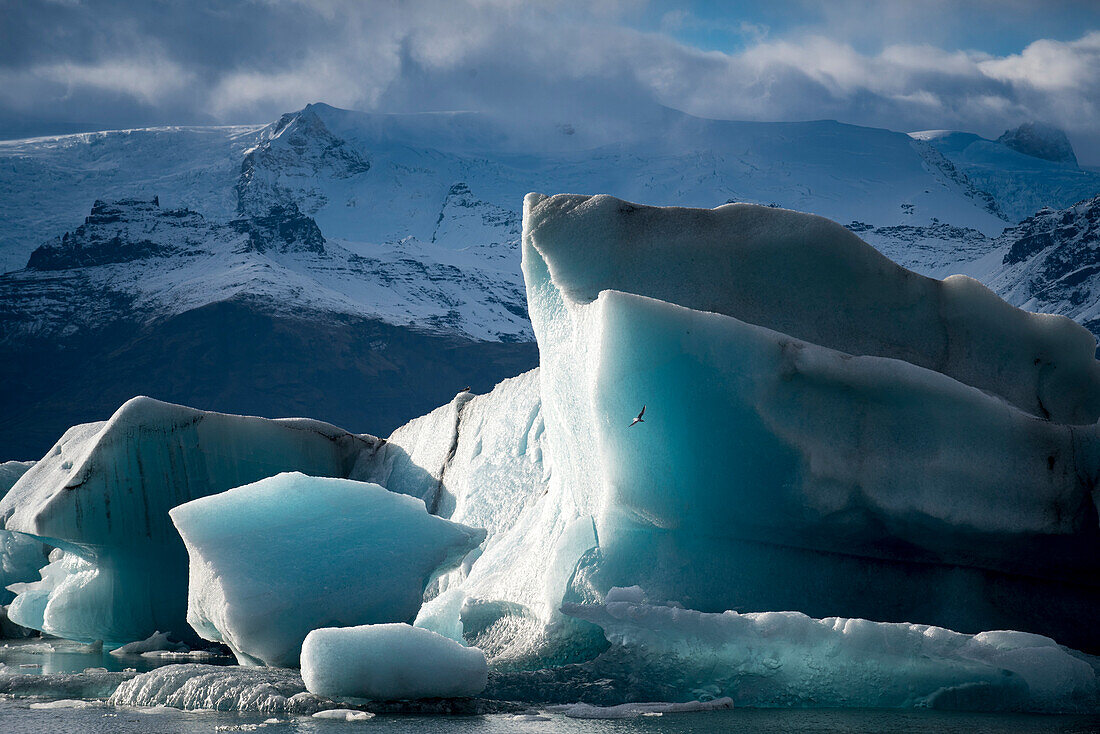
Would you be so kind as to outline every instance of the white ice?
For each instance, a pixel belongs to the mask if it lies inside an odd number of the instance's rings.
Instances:
[[[311,631],[302,647],[302,677],[308,690],[316,694],[338,699],[350,697],[379,700],[468,697],[479,694],[487,684],[487,662],[482,650],[466,646],[428,630],[404,624],[380,624],[341,628],[324,628]]]
[[[201,411],[145,398],[133,398],[107,421],[76,426],[68,430],[47,456],[22,476],[0,504],[0,518],[5,528],[33,535],[66,551],[65,559],[53,564],[42,582],[21,587],[27,598],[12,605],[12,619],[22,625],[70,639],[122,643],[145,638],[159,629],[185,635],[187,555],[167,512],[175,505],[292,469],[323,476],[349,476],[357,461],[372,454],[377,442],[370,436],[357,436],[321,422],[304,419],[271,420]]]
[[[202,637],[228,645],[242,664],[296,667],[305,635],[317,627],[411,621],[421,606],[424,589],[433,576],[457,565],[486,537],[483,531],[428,514],[422,501],[364,482],[286,473],[183,504],[169,512],[189,552],[188,622]]]

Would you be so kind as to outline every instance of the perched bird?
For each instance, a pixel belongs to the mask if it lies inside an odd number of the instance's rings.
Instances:
[[[636,424],[644,421],[643,415],[644,415],[646,408],[643,404],[643,408],[637,416],[630,425],[629,428]]]
[[[464,393],[472,391],[470,386],[466,386],[459,391],[459,393]]]

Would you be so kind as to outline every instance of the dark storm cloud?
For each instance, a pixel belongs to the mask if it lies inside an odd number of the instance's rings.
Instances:
[[[937,0],[921,3],[838,2],[821,5],[792,0],[784,27],[774,27],[735,16],[706,20],[682,10],[638,1],[527,3],[516,0],[424,0],[400,3],[346,0],[239,2],[0,2],[0,134],[30,135],[70,127],[118,127],[168,123],[261,122],[315,100],[350,108],[398,111],[473,109],[502,111],[518,116],[552,115],[580,120],[587,115],[624,115],[659,103],[705,116],[766,120],[826,118],[904,130],[951,126],[990,135],[1030,118],[1065,126],[1087,162],[1100,160],[1100,35],[1082,4],[964,3]],[[975,8],[994,13],[999,38],[1021,37],[1010,50],[966,50],[956,44],[974,40]],[[712,22],[737,39],[727,50],[702,50],[691,38]],[[1065,30],[1067,20],[1081,19],[1072,37],[1031,38],[1027,28]]]

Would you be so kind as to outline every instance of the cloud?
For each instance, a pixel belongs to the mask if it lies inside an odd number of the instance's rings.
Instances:
[[[1085,161],[1100,162],[1100,30],[1085,29],[1067,40],[1032,37],[1008,51],[974,50],[953,41],[980,12],[988,15],[988,25],[1026,34],[1029,23],[1045,28],[1051,15],[1083,16],[1074,3],[1050,8],[1017,0],[1007,5],[936,0],[921,4],[850,0],[822,5],[790,0],[770,15],[735,13],[713,19],[636,0],[568,1],[551,4],[506,0],[253,0],[235,5],[208,0],[185,3],[152,3],[111,0],[88,4],[0,1],[0,134],[16,120],[29,127],[72,121],[114,127],[156,123],[261,122],[313,101],[368,110],[486,109],[516,116],[552,116],[575,122],[618,115],[625,118],[658,104],[705,116],[755,120],[834,119],[901,130],[952,127],[993,135],[1031,118],[1066,127]],[[737,40],[726,51],[700,49],[690,42],[692,33],[713,33]]]

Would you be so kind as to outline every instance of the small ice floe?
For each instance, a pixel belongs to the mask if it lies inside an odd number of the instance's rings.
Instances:
[[[120,657],[130,655],[144,655],[151,652],[157,653],[168,652],[189,652],[188,646],[178,642],[172,642],[169,638],[170,632],[163,633],[156,631],[153,635],[143,640],[130,642],[110,651],[111,656]]]
[[[150,707],[138,708],[131,709],[137,713],[152,715],[173,714],[183,713],[183,709],[164,705],[158,705]]]
[[[330,709],[312,714],[312,718],[320,719],[344,721],[350,722],[365,721],[374,718],[375,714],[370,712],[346,709]]]
[[[315,629],[306,636],[301,655],[301,675],[308,691],[329,698],[350,697],[387,701],[426,698],[451,698],[476,696],[487,685],[487,664],[485,655],[480,649],[466,646],[429,630],[399,623]]]
[[[30,704],[29,708],[42,710],[99,708],[105,705],[103,701],[97,700],[63,699],[49,702],[35,702]]]
[[[4,644],[1,649],[27,654],[49,654],[55,651],[54,647],[48,643],[42,643],[20,644]]]
[[[92,642],[81,646],[76,651],[82,654],[101,654],[103,651],[104,644],[102,640],[96,640]]]
[[[512,715],[509,720],[517,722],[551,721],[550,717],[548,717],[535,710],[529,710],[524,712]]]
[[[193,660],[191,661],[205,660],[217,657],[222,657],[221,653],[208,650],[174,651],[169,650],[154,650],[141,653],[141,657],[165,660]]]
[[[732,698],[724,697],[709,701],[694,701],[683,703],[660,702],[628,703],[606,707],[597,706],[582,703],[547,706],[548,710],[571,718],[586,719],[621,719],[677,713],[732,709],[734,705]]]

